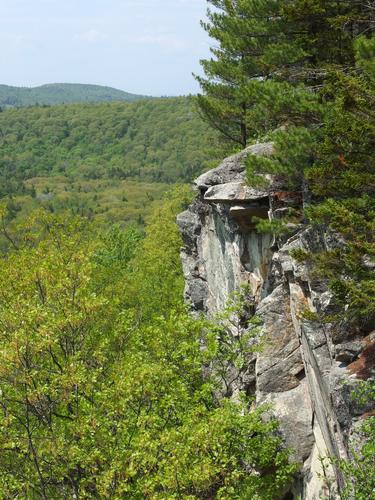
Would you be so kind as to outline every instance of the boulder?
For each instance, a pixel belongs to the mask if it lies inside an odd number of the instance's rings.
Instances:
[[[219,184],[223,184],[231,182],[244,182],[245,162],[246,157],[251,154],[262,156],[271,156],[273,152],[273,143],[265,143],[252,145],[246,148],[242,151],[227,158],[216,168],[209,171],[203,174],[194,181],[195,186],[201,191],[204,192],[211,186]]]
[[[243,182],[231,182],[212,186],[208,188],[204,195],[204,200],[211,203],[227,203],[250,202],[256,200],[259,204],[259,200],[264,199],[268,209],[268,199],[269,195],[267,191],[263,191],[249,187]]]
[[[335,357],[336,361],[347,363],[354,361],[363,350],[363,346],[362,342],[348,342],[341,344],[337,344],[335,347]]]

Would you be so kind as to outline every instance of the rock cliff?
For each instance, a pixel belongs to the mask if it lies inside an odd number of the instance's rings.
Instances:
[[[212,316],[224,308],[230,294],[244,284],[250,287],[249,301],[255,313],[261,318],[264,348],[250,359],[243,371],[233,378],[231,393],[241,390],[253,393],[258,404],[269,402],[278,418],[287,445],[294,450],[294,458],[301,463],[301,472],[287,498],[318,499],[322,497],[337,498],[342,482],[339,471],[330,467],[322,469],[321,457],[331,456],[347,458],[348,454],[348,440],[356,426],[356,422],[368,408],[361,408],[352,401],[349,394],[360,379],[369,377],[374,364],[374,337],[350,329],[344,325],[321,324],[306,312],[329,312],[334,306],[331,295],[323,281],[314,277],[307,264],[302,264],[293,258],[291,250],[300,249],[311,253],[337,244],[336,239],[325,230],[313,228],[302,220],[292,226],[289,238],[274,239],[269,235],[258,232],[251,218],[279,218],[291,207],[301,207],[305,201],[302,193],[286,191],[275,184],[266,190],[254,189],[246,185],[244,160],[247,155],[272,155],[272,143],[254,145],[224,160],[220,166],[200,176],[195,182],[197,197],[188,210],[179,215],[178,222],[183,238],[182,260],[186,283],[186,298],[193,310]]]

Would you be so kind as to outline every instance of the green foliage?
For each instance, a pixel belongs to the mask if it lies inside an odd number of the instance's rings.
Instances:
[[[336,234],[340,234],[345,244],[340,244],[333,250],[321,256],[319,264],[323,272],[330,277],[332,287],[341,304],[347,304],[347,315],[361,320],[370,324],[375,316],[375,307],[373,299],[375,288],[375,280],[372,265],[375,254],[375,248],[373,239],[375,206],[374,201],[374,181],[373,152],[375,148],[375,115],[373,111],[375,102],[375,94],[373,66],[364,57],[371,56],[370,48],[374,42],[374,38],[367,40],[359,38],[356,45],[358,49],[357,58],[358,63],[366,71],[349,74],[335,74],[327,85],[325,93],[329,95],[335,92],[335,98],[327,110],[324,123],[324,134],[316,150],[316,159],[307,176],[314,194],[326,199],[310,208],[309,215],[315,222],[327,224]]]
[[[213,58],[201,61],[206,77],[196,77],[204,93],[198,96],[197,102],[203,117],[227,139],[243,146],[251,139],[255,139],[284,124],[305,125],[315,121],[314,110],[308,101],[315,99],[311,90],[320,87],[331,67],[344,68],[354,63],[355,53],[352,40],[361,33],[368,33],[371,29],[373,18],[373,9],[360,2],[328,2],[321,0],[276,0],[272,1],[264,0],[208,0],[214,8],[208,11],[208,22],[201,24],[216,44],[211,50]],[[308,85],[308,89],[301,84]]]
[[[346,480],[346,487],[342,494],[342,499],[347,500],[354,498],[357,500],[366,500],[373,497],[375,485],[375,417],[370,417],[361,425],[361,433],[365,443],[361,446],[359,451],[352,450],[352,457],[351,461],[346,461],[342,460],[338,464]]]
[[[275,175],[281,184],[291,190],[297,191],[301,191],[304,177],[304,170],[307,165],[311,164],[316,145],[316,138],[317,132],[303,127],[290,126],[276,131],[270,134],[270,139],[274,142],[275,153],[270,157],[259,157],[250,154],[246,161],[247,173],[247,180],[249,184],[266,187],[268,183],[265,174]]]
[[[292,256],[296,261],[300,263],[307,262],[310,260],[311,256],[311,254],[300,248],[297,248],[290,251],[291,258]]]
[[[268,81],[270,75],[289,60],[296,60],[302,55],[287,43],[286,26],[284,20],[280,15],[281,2],[241,0],[237,2],[217,0],[209,0],[215,9],[208,10],[209,23],[203,23],[204,28],[217,45],[211,49],[213,58],[201,61],[206,77],[196,77],[204,93],[196,98],[203,117],[229,140],[245,146],[249,138],[266,132],[271,125],[276,126],[278,122],[273,119],[271,108],[263,106],[273,93],[273,87]]]
[[[134,103],[79,104],[66,106],[38,107],[8,110],[0,114],[0,147],[2,151],[0,162],[0,192],[2,196],[14,192],[22,192],[23,180],[44,176],[65,176],[67,180],[126,179],[150,180],[154,182],[172,182],[188,180],[203,171],[205,161],[215,159],[212,148],[215,144],[215,136],[193,111],[190,97],[144,100]]]
[[[46,498],[55,491],[54,482],[63,482],[64,472],[73,489],[78,477],[81,454],[79,447],[80,433],[88,426],[86,409],[98,387],[106,361],[108,338],[107,316],[104,311],[108,305],[105,297],[98,297],[90,291],[88,284],[92,271],[87,228],[84,221],[77,220],[66,222],[61,218],[54,220],[47,214],[38,213],[22,228],[16,251],[2,259],[1,318],[2,329],[1,338],[1,400],[2,496],[7,497],[17,494],[29,498]]]
[[[179,251],[182,244],[180,234],[175,219],[177,213],[186,208],[192,199],[193,194],[188,186],[180,186],[168,194],[163,204],[158,208],[150,219],[146,232],[146,237],[142,246],[132,262],[132,269],[127,280],[124,294],[128,305],[137,311],[137,316],[146,319],[155,314],[168,314],[168,310],[186,310],[182,300],[184,285],[184,280],[181,270],[181,263]]]
[[[282,2],[282,15],[287,20],[290,31],[290,38],[300,49],[304,55],[302,63],[293,69],[296,78],[314,86],[321,84],[325,79],[327,71],[333,66],[337,68],[346,68],[352,65],[354,60],[354,52],[353,41],[358,35],[371,31],[372,22],[374,18],[373,7],[369,4],[344,0],[339,2],[322,0],[292,0],[287,2]]]
[[[130,264],[133,260],[140,249],[144,235],[142,230],[138,226],[132,225],[126,226],[123,230],[119,224],[113,224],[110,229],[100,236],[100,246],[96,253],[94,260],[97,266],[96,273],[96,286],[102,288],[106,288],[108,293],[112,283],[117,283],[120,278],[130,271]]]
[[[362,68],[365,74],[373,83],[375,76],[375,65],[374,61],[375,57],[375,37],[369,38],[362,36],[357,39],[354,46],[356,50],[356,59],[358,66]]]
[[[241,290],[232,294],[224,310],[216,315],[215,321],[208,325],[204,343],[206,362],[212,373],[213,380],[217,380],[217,389],[226,396],[231,395],[233,390],[233,385],[240,376],[241,372],[247,368],[255,352],[261,351],[262,346],[259,337],[261,320],[254,315],[255,309],[254,299],[248,286],[243,286]]]
[[[248,403],[234,404],[226,400],[218,402],[214,396],[215,380],[202,374],[202,365],[207,362],[208,353],[202,349],[202,339],[209,326],[205,320],[191,318],[183,303],[181,266],[178,255],[181,242],[175,223],[175,216],[192,197],[185,187],[171,193],[150,222],[145,237],[134,226],[123,229],[115,227],[103,234],[87,219],[43,212],[35,213],[12,233],[13,249],[1,257],[2,283],[0,289],[0,390],[0,496],[6,498],[174,498],[248,498],[271,499],[284,489],[296,467],[288,463],[288,453],[282,447],[275,420],[263,419],[263,408],[247,413]],[[214,363],[217,350],[212,350],[209,357]]]
[[[74,215],[81,215],[94,219],[104,226],[114,222],[122,224],[129,222],[142,226],[168,188],[167,183],[189,180],[211,166],[215,166],[223,151],[222,146],[217,146],[217,138],[193,111],[191,98],[181,98],[143,100],[136,103],[79,104],[66,106],[38,107],[8,110],[1,114],[0,121],[0,198],[7,197],[8,218],[17,223],[25,219],[32,210],[43,207],[53,213],[60,213],[68,208]],[[7,243],[0,237],[0,246],[4,248]]]
[[[375,382],[370,380],[371,381],[365,381],[361,380],[358,384],[355,391],[352,395],[352,399],[356,401],[361,405],[365,405],[374,401],[375,401]]]
[[[354,198],[371,192],[372,187],[373,173],[371,153],[375,144],[375,126],[373,121],[374,115],[373,111],[375,100],[374,88],[370,81],[363,75],[347,75],[340,73],[333,73],[324,90],[324,95],[327,99],[334,95],[335,99],[325,106],[324,129],[320,137],[322,139],[316,149],[316,158],[312,169],[307,174],[312,186],[313,192],[317,195],[327,197],[334,197],[339,194],[340,198]]]
[[[342,493],[343,500],[349,500],[353,498],[356,500],[365,500],[372,498],[375,487],[375,416],[367,416],[356,430],[354,439],[351,440],[351,445],[350,452],[351,458],[349,461],[343,460],[331,460],[340,470],[345,480],[345,487]],[[375,395],[375,383],[372,381],[361,381],[357,390],[352,393],[352,399],[363,405],[373,403]]]
[[[344,237],[336,248],[314,256],[318,271],[327,278],[339,304],[345,309],[345,316],[349,319],[353,319],[370,326],[375,314],[375,305],[373,300],[375,289],[375,282],[372,261],[374,257],[374,244],[372,238],[374,227],[374,212],[372,208],[368,213],[361,212],[361,198],[344,203],[329,199],[321,205],[313,208],[310,212],[315,221],[326,222],[340,234]]]
[[[268,185],[266,174],[270,174],[287,189],[313,193],[312,203],[303,211],[313,224],[327,227],[338,239],[337,246],[312,257],[316,270],[327,279],[347,319],[358,321],[367,328],[375,318],[375,305],[373,299],[375,288],[373,265],[375,252],[373,236],[374,232],[374,181],[373,152],[375,148],[375,120],[374,68],[372,58],[374,47],[374,38],[358,37],[348,49],[347,57],[352,61],[353,67],[344,71],[337,68],[344,60],[325,61],[324,87],[309,101],[311,121],[303,126],[288,125],[268,135],[274,141],[275,154],[269,158],[250,156],[247,161],[247,177],[250,184],[264,187]],[[280,220],[272,223],[263,222],[261,226],[269,227],[276,235],[282,229]],[[343,34],[347,45],[350,38],[342,26]],[[343,7],[349,13],[349,6],[340,4],[339,10]],[[327,16],[332,6],[328,6],[326,11],[322,10]]]
[[[261,233],[265,233],[265,234],[269,233],[275,236],[287,235],[290,231],[287,224],[285,219],[275,219],[269,220],[256,217],[251,218],[256,224],[256,229]]]
[[[15,226],[25,220],[32,211],[42,208],[52,213],[60,214],[69,211],[70,215],[82,216],[93,220],[103,228],[107,228],[114,223],[123,226],[130,224],[142,228],[149,217],[157,207],[165,193],[170,188],[169,184],[126,180],[105,179],[91,180],[82,180],[70,181],[66,177],[57,176],[55,177],[40,177],[26,182],[35,192],[35,196],[29,195],[22,195],[10,196],[2,200],[1,204],[7,207],[7,214],[6,219],[9,231]],[[4,236],[0,234],[0,249],[6,249],[9,245]]]
[[[113,88],[95,85],[77,84],[48,84],[41,86],[32,88],[20,87],[15,87],[4,85],[0,85],[0,106],[7,107],[14,107],[40,105],[51,105],[85,102],[118,101],[134,101],[147,98],[144,96],[132,94],[119,90]]]
[[[139,247],[143,235],[139,228],[135,226],[128,226],[123,231],[119,225],[114,225],[102,236],[102,241],[103,245],[97,253],[96,259],[98,264],[112,269],[114,266],[119,265],[125,268],[134,257]]]

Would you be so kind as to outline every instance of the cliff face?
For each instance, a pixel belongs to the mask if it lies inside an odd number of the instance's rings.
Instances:
[[[202,312],[210,316],[223,309],[230,294],[246,283],[251,288],[248,300],[254,312],[261,317],[264,348],[250,359],[246,367],[232,379],[231,395],[242,389],[255,395],[257,403],[271,402],[278,419],[287,445],[294,450],[294,458],[301,463],[301,475],[289,495],[311,500],[328,494],[327,485],[332,478],[335,491],[340,489],[342,479],[339,472],[329,467],[323,471],[320,458],[328,455],[346,458],[348,454],[348,441],[358,419],[368,408],[359,408],[348,396],[360,378],[368,378],[373,362],[374,339],[370,336],[366,338],[346,327],[339,327],[307,319],[306,311],[328,313],[333,306],[331,296],[324,283],[313,277],[307,265],[298,263],[289,252],[294,249],[301,249],[309,252],[331,247],[337,243],[331,235],[302,223],[293,225],[291,238],[275,240],[269,235],[258,233],[251,217],[270,218],[282,217],[289,207],[303,206],[304,201],[301,193],[289,192],[276,185],[264,192],[245,185],[244,159],[248,154],[267,155],[272,154],[272,143],[254,145],[227,159],[217,168],[202,175],[195,182],[198,195],[188,210],[178,216],[178,222],[183,238],[182,260],[186,282],[186,298],[193,310]]]

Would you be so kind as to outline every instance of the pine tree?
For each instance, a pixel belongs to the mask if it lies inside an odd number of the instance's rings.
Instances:
[[[361,37],[355,43],[357,66],[351,73],[338,72],[332,75],[323,93],[335,98],[327,108],[321,140],[317,146],[315,162],[306,172],[312,191],[316,198],[315,204],[310,208],[310,216],[313,222],[326,224],[344,239],[346,244],[318,256],[318,263],[321,270],[329,278],[337,299],[345,308],[347,318],[357,320],[366,327],[372,324],[375,318],[375,279],[374,270],[375,248],[374,236],[375,228],[375,172],[374,165],[375,141],[375,37],[368,39]]]
[[[200,61],[207,78],[196,76],[204,93],[198,96],[198,105],[202,115],[211,125],[217,129],[228,139],[244,147],[249,139],[268,129],[270,124],[261,120],[260,103],[264,102],[264,95],[273,91],[266,83],[278,69],[300,59],[303,55],[296,47],[288,43],[285,23],[281,15],[282,1],[254,0],[209,0],[216,10],[208,10],[209,23],[202,23],[203,27],[218,46],[211,48],[213,59]]]
[[[353,44],[353,40],[370,29],[373,22],[374,8],[370,6],[375,2],[366,2],[359,0],[343,0],[339,1],[331,0],[292,0],[283,2],[282,13],[290,29],[290,37],[303,51],[305,56],[298,66],[294,68],[295,73],[294,78],[312,85],[322,84],[328,71],[333,68],[345,70],[349,67],[353,67],[355,60],[355,52]]]
[[[354,1],[294,0],[207,0],[215,8],[208,11],[208,22],[201,24],[217,45],[211,49],[213,58],[201,61],[205,77],[195,76],[204,92],[196,98],[202,116],[227,139],[245,147],[249,139],[257,138],[285,123],[299,125],[316,124],[315,106],[306,106],[307,94],[320,89],[332,69],[345,71],[355,65],[355,53],[352,41],[362,33],[368,33],[373,27],[375,10],[372,2]]]
[[[312,205],[304,212],[313,225],[323,225],[337,235],[341,243],[333,249],[311,256],[321,276],[327,279],[335,295],[337,303],[342,306],[340,316],[361,325],[366,330],[375,318],[375,304],[372,297],[375,293],[374,261],[375,255],[374,234],[375,206],[374,202],[375,186],[375,175],[373,161],[375,149],[375,37],[360,36],[352,41],[349,53],[353,53],[353,65],[325,64],[324,87],[316,94],[317,100],[313,103],[318,127],[312,122],[307,126],[296,127],[292,126],[271,134],[274,140],[276,153],[272,158],[259,159],[255,157],[248,158],[248,178],[250,183],[258,183],[258,174],[267,173],[276,174],[293,189],[301,190],[303,185],[308,187],[312,195]],[[363,18],[371,33],[371,16],[367,20]]]

